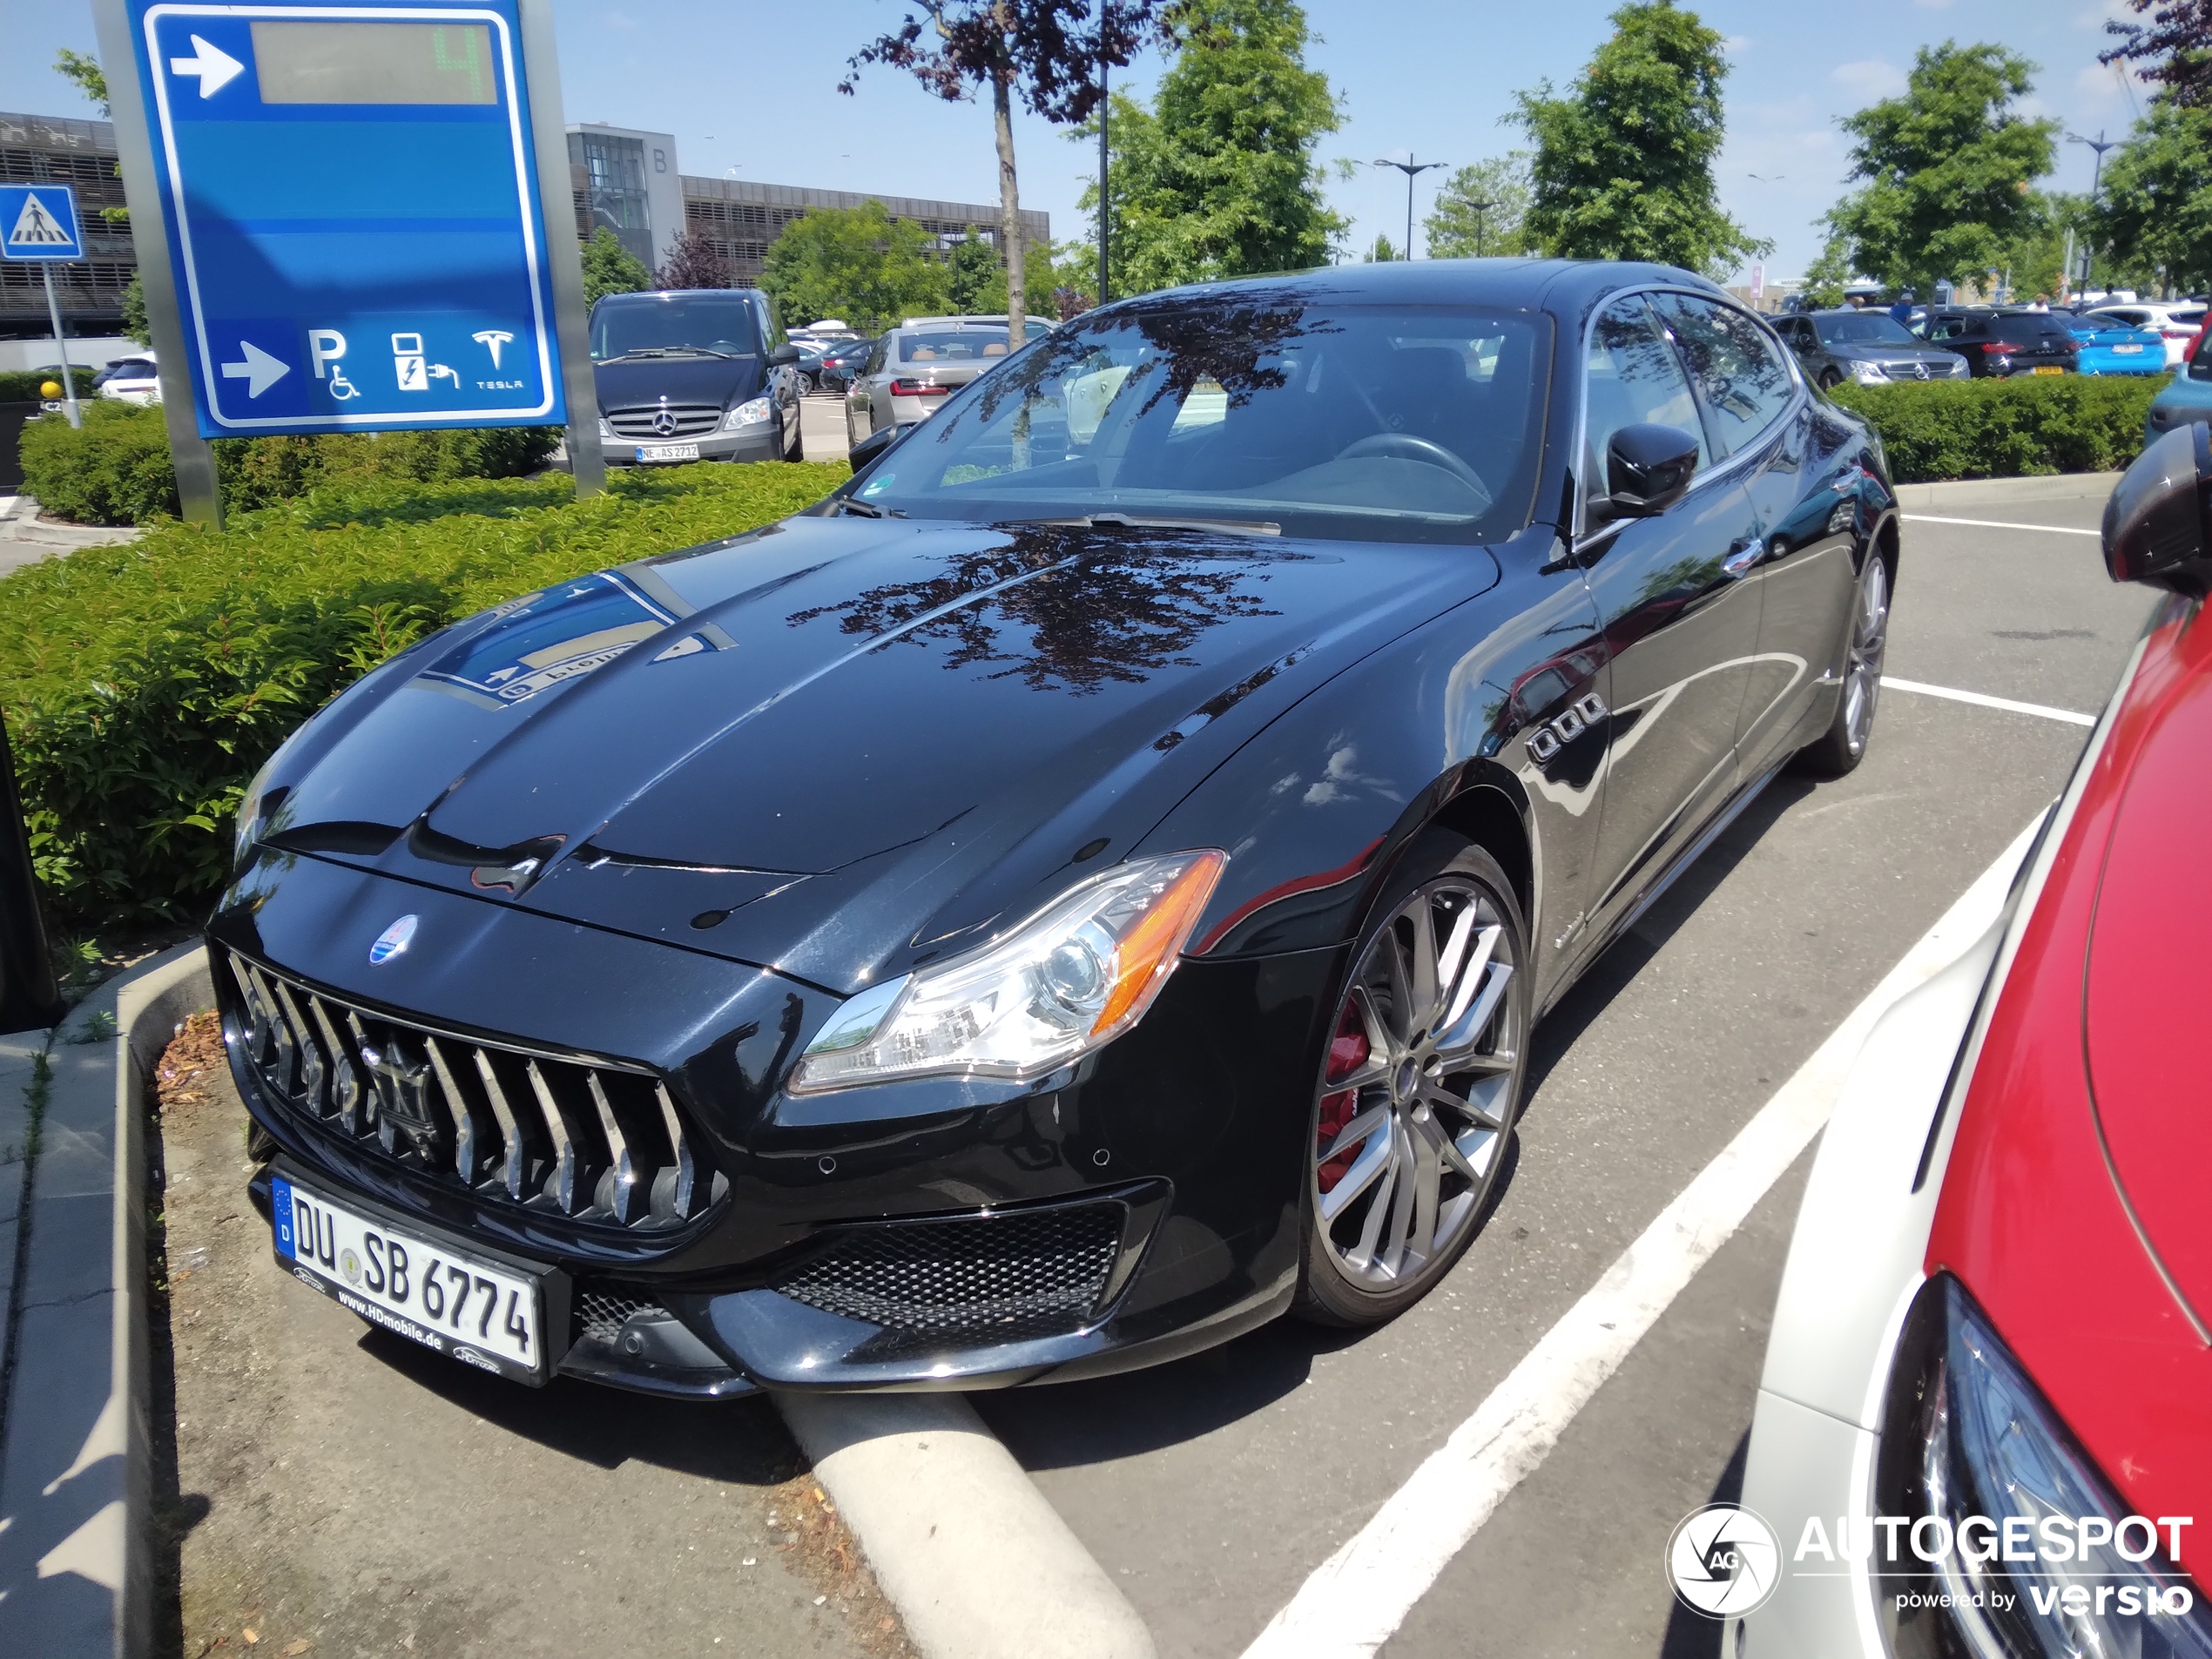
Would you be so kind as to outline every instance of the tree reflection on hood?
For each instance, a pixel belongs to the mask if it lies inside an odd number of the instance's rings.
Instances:
[[[873,638],[906,628],[894,641],[948,646],[946,668],[988,667],[988,679],[1018,676],[1032,690],[1088,694],[1109,683],[1141,684],[1161,668],[1197,666],[1193,652],[1206,632],[1224,622],[1274,616],[1254,585],[1268,578],[1256,565],[1298,555],[1217,544],[1184,534],[1133,532],[1104,544],[1091,532],[1064,525],[1014,527],[1003,543],[954,556],[930,578],[873,587],[847,600],[796,612],[786,619],[793,627],[833,614],[846,634]],[[910,627],[939,610],[946,613]]]

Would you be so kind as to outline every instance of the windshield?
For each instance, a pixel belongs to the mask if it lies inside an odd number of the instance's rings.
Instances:
[[[759,348],[753,308],[746,298],[731,292],[700,291],[598,306],[592,318],[591,354],[595,361],[641,354],[686,354],[702,353],[732,355],[756,354]]]
[[[1919,345],[1919,341],[1894,319],[1884,314],[1866,312],[1844,315],[1818,317],[1813,320],[1823,345],[1857,344]]]
[[[2027,343],[2052,336],[2071,340],[2070,332],[2060,322],[2053,320],[2047,314],[2013,314],[1996,316],[1990,320],[1987,332],[1995,339],[2017,343]]]
[[[873,509],[911,516],[993,521],[1077,518],[1095,514],[1203,522],[1261,533],[1394,541],[1481,541],[1512,534],[1528,520],[1541,443],[1545,321],[1525,314],[1440,308],[1328,308],[1305,291],[1244,292],[1237,299],[1150,306],[1064,327],[977,381],[900,445],[855,494]]]

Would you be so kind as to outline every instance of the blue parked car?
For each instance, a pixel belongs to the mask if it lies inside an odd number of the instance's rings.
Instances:
[[[2048,314],[2064,323],[2078,344],[2077,372],[2085,374],[2155,375],[2166,372],[2164,338],[2156,329],[2134,327],[2109,316],[2086,316],[2053,307]]]
[[[2187,423],[2212,421],[2212,350],[2208,350],[2206,342],[2212,332],[2201,333],[2190,347],[2190,355],[2176,371],[2173,381],[2158,394],[2151,407],[2147,425],[2147,442],[2154,441],[2175,427]]]

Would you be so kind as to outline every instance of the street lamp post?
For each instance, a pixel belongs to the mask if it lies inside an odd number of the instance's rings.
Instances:
[[[2100,190],[2102,157],[2110,149],[2121,147],[2124,141],[2107,141],[2102,128],[2094,140],[2068,133],[2067,141],[2091,148],[2094,153],[2090,209],[2094,212]],[[2094,239],[2084,237],[2081,282],[2085,295],[2091,285],[2094,260]]]
[[[1494,200],[1469,202],[1466,205],[1477,215],[1477,259],[1484,257],[1486,243],[1487,211],[1501,204]]]
[[[1376,159],[1372,165],[1396,168],[1406,174],[1407,180],[1407,199],[1406,242],[1404,257],[1411,260],[1411,250],[1413,199],[1413,180],[1418,172],[1449,165],[1442,162],[1414,163],[1410,150],[1407,160],[1402,162],[1382,158]]]

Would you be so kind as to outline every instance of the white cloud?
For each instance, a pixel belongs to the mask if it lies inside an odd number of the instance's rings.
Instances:
[[[1883,98],[1904,91],[1908,81],[1905,71],[1884,59],[1870,58],[1838,64],[1831,72],[1829,78],[1853,92],[1868,98]]]
[[[1752,42],[1750,37],[1739,34],[1727,37],[1723,43],[1724,51],[1730,57],[1739,57],[1748,53],[1751,49]]]

